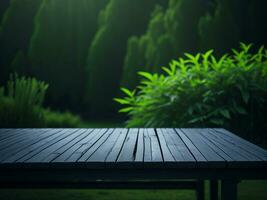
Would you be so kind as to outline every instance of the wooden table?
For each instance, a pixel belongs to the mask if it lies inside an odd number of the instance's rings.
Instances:
[[[237,183],[244,179],[267,179],[267,151],[235,135],[224,129],[126,129],[115,128],[117,129],[0,129],[0,187],[5,188],[37,188],[61,188],[65,187],[76,188],[128,188],[126,189],[137,188],[143,189],[156,188],[160,189],[164,188],[175,189],[179,188],[198,189],[198,199],[204,199],[203,180],[209,180],[211,199],[218,199],[218,181],[221,181],[221,192],[223,200],[234,200],[237,196]]]

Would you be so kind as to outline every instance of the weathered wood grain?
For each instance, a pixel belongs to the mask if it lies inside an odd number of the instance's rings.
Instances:
[[[216,169],[227,168],[262,168],[267,167],[267,151],[243,139],[224,129],[198,129],[194,128],[188,129],[156,128],[134,128],[132,129],[120,128],[114,129],[0,129],[0,167],[5,165],[16,166],[22,164],[27,167],[42,166],[46,167],[61,166],[83,167],[94,168],[143,168],[185,168],[212,168]]]

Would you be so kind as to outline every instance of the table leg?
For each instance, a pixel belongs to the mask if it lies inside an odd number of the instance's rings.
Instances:
[[[205,189],[204,186],[204,180],[198,180],[197,183],[197,187],[196,192],[197,196],[197,200],[204,200],[205,199],[204,190]]]
[[[210,182],[210,200],[218,200],[218,180],[210,180],[209,184]]]
[[[236,180],[222,180],[221,187],[221,200],[237,200],[237,187],[238,181]]]

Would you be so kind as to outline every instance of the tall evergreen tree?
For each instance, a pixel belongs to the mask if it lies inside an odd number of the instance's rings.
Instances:
[[[10,66],[14,58],[19,51],[26,53],[27,51],[30,38],[33,31],[34,18],[42,0],[23,0],[25,1],[17,0],[11,0],[8,8],[5,13],[1,26],[0,33],[0,70],[1,78],[0,83],[4,84],[8,78],[12,70]]]
[[[266,10],[267,6],[267,1],[259,0],[250,0],[248,8],[248,16],[244,21],[244,23],[248,24],[249,27],[247,29],[249,33],[248,43],[249,42],[251,42],[258,46],[265,45],[266,48],[267,44],[267,22],[266,24],[267,14]]]
[[[267,35],[267,26],[264,20],[267,18],[266,8],[267,4],[266,1],[256,0],[216,0],[215,2],[214,13],[209,13],[201,19],[199,24],[199,28],[201,47],[204,50],[211,49],[215,49],[216,55],[221,55],[233,48],[237,48],[240,42],[249,43],[253,43],[258,46],[265,45],[267,44],[266,33]]]
[[[238,19],[245,15],[247,5],[244,9],[239,10],[242,6],[242,5],[246,4],[246,1],[238,0],[233,1],[231,0],[218,0],[214,3],[216,4],[214,14],[208,13],[205,17],[201,18],[199,25],[199,30],[201,47],[203,50],[214,49],[217,55],[221,55],[226,52],[227,52],[232,48],[238,47],[239,43],[242,39],[242,35],[247,33],[242,33],[242,29],[244,29],[242,21]]]
[[[91,107],[91,112],[96,113],[109,113],[110,111],[114,111],[113,99],[116,95],[121,77],[123,62],[127,45],[127,41],[130,36],[142,34],[145,30],[151,13],[157,3],[166,4],[167,0],[111,0],[110,2],[100,17],[100,23],[98,31],[94,38],[94,40],[90,49],[88,59],[88,72],[89,76],[88,87],[88,97]]]
[[[1,0],[0,9],[0,21],[2,21],[2,17],[3,17],[5,12],[9,5],[10,1],[11,0]]]
[[[105,5],[108,0],[56,0],[44,0],[36,18],[35,30],[31,40],[31,44],[29,54],[31,62],[33,66],[35,75],[40,79],[44,80],[50,84],[50,89],[48,95],[48,101],[50,104],[60,108],[68,108],[77,111],[82,111],[81,103],[82,104],[85,81],[85,68],[89,46],[97,28],[97,17],[99,12]]]
[[[124,64],[124,70],[121,85],[129,87],[135,87],[137,79],[136,71],[145,71],[155,72],[159,71],[162,65],[166,65],[168,61],[181,55],[186,52],[195,53],[199,48],[199,43],[198,28],[199,18],[204,15],[209,7],[208,2],[199,0],[170,0],[169,5],[166,11],[158,6],[153,13],[146,33],[142,36],[138,38],[133,38],[129,40],[128,45],[127,53]],[[133,81],[127,81],[131,76]]]

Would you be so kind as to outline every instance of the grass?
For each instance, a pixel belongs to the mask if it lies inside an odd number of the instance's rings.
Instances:
[[[53,190],[0,190],[0,199],[3,200],[55,200],[59,199],[70,200],[118,200],[116,199],[125,200],[163,200],[167,199],[172,200],[191,200],[196,199],[194,191],[180,190],[84,190],[64,190],[57,190],[51,189]],[[238,191],[238,200],[249,200],[253,199],[262,200],[267,200],[267,195],[266,191],[267,187],[267,181],[244,181],[239,184]],[[206,189],[206,195],[208,192]]]

